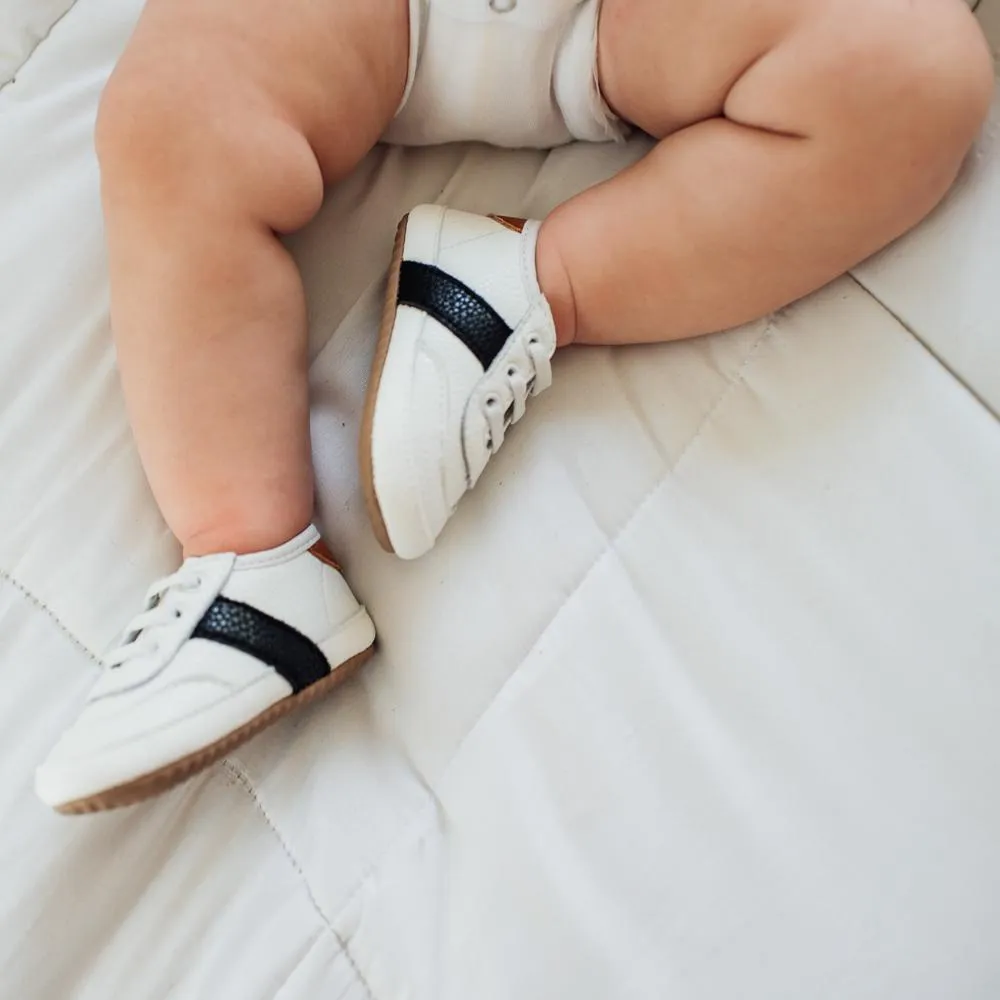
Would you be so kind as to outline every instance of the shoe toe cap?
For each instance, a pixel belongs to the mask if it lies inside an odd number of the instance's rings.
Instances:
[[[226,676],[193,675],[161,676],[158,683],[141,686],[87,702],[73,725],[67,730],[35,773],[35,792],[44,803],[56,807],[112,789],[167,766],[218,741],[291,693],[286,680],[241,652],[220,646],[213,659],[236,660],[243,683],[236,681],[233,669],[216,671]]]

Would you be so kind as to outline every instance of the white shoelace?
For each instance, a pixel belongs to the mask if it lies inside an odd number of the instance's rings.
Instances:
[[[156,634],[159,629],[174,623],[183,616],[185,598],[202,586],[202,579],[198,572],[190,566],[184,565],[175,573],[153,584],[147,592],[144,610],[132,619],[125,630],[121,644],[108,655],[105,661],[109,667],[117,667],[135,658],[156,653],[158,646]]]
[[[516,364],[511,364],[505,371],[506,384],[511,394],[511,401],[505,408],[501,406],[502,400],[496,393],[487,397],[484,404],[484,413],[490,431],[486,446],[494,455],[503,444],[507,429],[525,415],[528,396],[538,394],[551,386],[552,378],[550,357],[537,335],[531,335],[527,341],[527,352],[531,362],[532,372],[529,378]]]

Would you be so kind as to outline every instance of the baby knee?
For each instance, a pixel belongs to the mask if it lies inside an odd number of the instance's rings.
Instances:
[[[180,185],[196,170],[203,171],[212,133],[208,131],[194,93],[188,85],[170,80],[165,68],[156,61],[144,63],[138,59],[129,59],[128,53],[112,75],[101,97],[95,128],[95,145],[103,174],[118,184],[136,176],[148,185],[169,180]]]
[[[249,214],[278,232],[291,231],[306,223],[322,204],[323,178],[310,144],[266,98],[235,81],[186,81],[153,61],[123,61],[109,81],[100,101],[95,132],[95,143],[106,194],[125,193],[170,212],[186,204],[201,210]]]
[[[902,9],[897,0],[884,0],[872,6],[884,12],[873,17],[875,53],[868,52],[878,70],[876,92],[870,98],[883,106],[875,113],[876,127],[886,135],[909,141],[916,147],[944,155],[963,155],[973,141],[987,115],[994,91],[994,63],[979,25],[961,0],[914,0]],[[858,67],[860,79],[872,79],[872,69]]]

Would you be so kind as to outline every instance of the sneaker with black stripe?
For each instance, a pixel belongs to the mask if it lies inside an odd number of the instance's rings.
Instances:
[[[370,520],[382,547],[405,559],[415,558],[430,550],[462,496],[476,484],[491,456],[502,446],[509,426],[523,417],[528,399],[549,387],[556,336],[550,308],[538,285],[534,259],[540,223],[501,216],[478,216],[437,206],[420,206],[402,220],[397,233],[381,330],[366,402],[360,450],[363,483]]]
[[[119,645],[106,657],[106,667],[80,715],[36,772],[36,792],[43,801],[63,813],[86,813],[128,805],[161,793],[196,774],[293,709],[338,686],[370,656],[375,638],[373,621],[354,596],[314,527],[273,550],[246,555],[219,554],[187,559],[178,572],[151,587],[144,610],[130,623]]]

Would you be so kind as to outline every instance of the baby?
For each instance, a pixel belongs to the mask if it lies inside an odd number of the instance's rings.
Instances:
[[[81,714],[36,774],[38,795],[61,812],[85,812],[138,802],[189,777],[288,711],[341,683],[371,652],[376,631],[314,528],[304,295],[299,275],[279,237],[304,225],[320,208],[325,186],[346,176],[378,141],[419,144],[475,139],[499,145],[549,148],[572,140],[608,141],[638,129],[658,141],[641,162],[563,204],[543,221],[471,215],[435,205],[416,208],[399,225],[362,428],[362,481],[374,533],[384,547],[407,559],[426,553],[534,396],[551,384],[555,351],[571,344],[648,343],[706,334],[761,317],[829,281],[921,220],[947,191],[986,113],[993,89],[993,63],[975,20],[960,0],[284,0],[150,0],[101,100],[96,133],[109,252],[113,330],[132,427],[155,498],[186,557],[178,572],[153,586]]]

